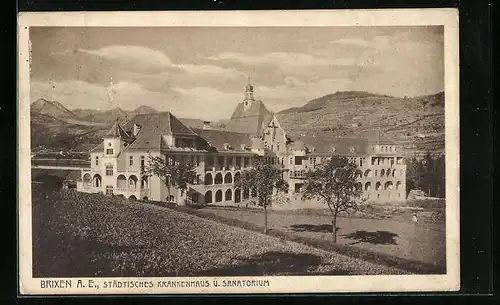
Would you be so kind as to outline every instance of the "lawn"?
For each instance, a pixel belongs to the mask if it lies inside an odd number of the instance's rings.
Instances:
[[[310,275],[327,274],[336,275],[403,274],[408,272],[399,269],[384,266],[250,231],[230,226],[162,207],[95,194],[77,193],[73,191],[50,191],[34,184],[33,189],[33,277],[77,277],[175,276],[294,275]]]
[[[418,273],[444,273],[446,265],[445,248],[445,223],[441,221],[420,221],[416,223],[411,221],[411,212],[408,221],[400,215],[393,219],[359,218],[339,217],[337,222],[338,232],[336,246],[331,241],[331,218],[326,211],[313,210],[299,211],[270,211],[268,213],[268,225],[271,235],[280,236],[309,245],[390,266],[394,266]],[[263,210],[221,207],[207,207],[191,211],[186,208],[177,208],[196,215],[256,231],[261,231],[263,227]]]

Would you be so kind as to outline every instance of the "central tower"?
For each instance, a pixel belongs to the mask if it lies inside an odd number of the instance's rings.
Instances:
[[[252,84],[250,82],[250,77],[248,77],[248,82],[246,86],[245,87],[244,105],[244,109],[247,110],[252,104],[255,100],[254,95],[254,88]]]

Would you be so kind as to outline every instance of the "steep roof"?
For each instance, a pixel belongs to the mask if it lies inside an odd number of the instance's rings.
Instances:
[[[251,147],[252,142],[250,137],[248,134],[218,130],[208,129],[193,129],[199,136],[213,147],[220,152],[226,151],[243,152],[248,150],[242,149],[242,144],[249,148]],[[225,147],[225,144],[229,144],[229,147]]]
[[[239,103],[233,113],[225,128],[226,132],[227,131],[250,134],[255,135],[260,134],[263,128],[272,118],[272,113],[267,109],[262,101],[258,100],[259,101],[252,101],[248,109],[245,109],[244,102]]]
[[[124,130],[118,122],[117,120],[113,125],[104,136],[104,137],[123,138],[130,138],[129,134]]]
[[[353,155],[366,154],[370,152],[370,148],[367,140],[362,138],[318,136],[311,136],[307,137],[301,137],[294,142],[303,142],[304,144],[309,150],[310,155],[330,155],[334,152],[332,148],[335,148],[335,154],[346,155]],[[291,142],[290,146],[292,147],[296,144]]]
[[[134,124],[137,124],[141,126],[140,132],[138,133],[134,142],[129,146],[128,150],[161,150],[162,135],[173,135],[177,136],[181,135],[192,136],[196,136],[195,132],[183,124],[173,115],[169,112],[161,112],[157,113],[135,115],[124,127],[124,129],[132,131]]]

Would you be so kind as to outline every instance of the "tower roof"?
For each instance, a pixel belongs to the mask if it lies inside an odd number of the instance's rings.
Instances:
[[[243,133],[255,135],[259,134],[265,126],[272,118],[272,114],[265,106],[262,101],[255,101],[247,108],[245,108],[244,103],[239,103],[233,113],[230,120],[226,124],[225,130],[228,131]]]
[[[131,137],[120,125],[117,120],[114,124],[108,131],[104,136],[104,137],[109,138],[107,137],[118,138],[131,138]]]

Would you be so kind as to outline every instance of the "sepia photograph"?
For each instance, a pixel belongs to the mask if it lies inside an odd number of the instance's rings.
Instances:
[[[428,23],[422,10],[380,12],[339,13],[339,25],[331,22],[337,12],[319,12],[317,23],[300,25],[299,12],[278,13],[274,23],[255,12],[239,12],[248,18],[205,12],[206,24],[194,22],[194,15],[179,16],[170,24],[152,13],[149,27],[139,15],[138,26],[122,17],[103,21],[107,12],[96,18],[74,18],[66,12],[56,21],[42,14],[25,15],[24,48],[20,48],[20,88],[20,134],[25,134],[20,151],[20,229],[21,291],[40,294],[119,293],[221,293],[447,290],[458,290],[458,208],[458,18],[454,10],[430,10]],[[419,22],[400,22],[410,13]],[[389,24],[382,14],[392,14],[396,24]],[[385,283],[385,288],[375,288],[374,282]],[[331,280],[333,285],[318,286]]]

